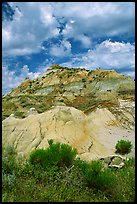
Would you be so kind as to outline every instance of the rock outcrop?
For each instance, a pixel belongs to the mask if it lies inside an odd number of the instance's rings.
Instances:
[[[37,112],[35,108],[30,108],[27,114],[30,115],[31,115],[34,114],[32,115],[37,114]]]
[[[121,155],[109,155],[111,156],[100,158],[100,159],[103,163],[105,168],[109,167],[114,168],[120,169],[121,168],[125,165],[125,161],[129,159],[128,158],[120,156]]]
[[[87,121],[87,116],[83,112],[72,107],[60,106],[56,106],[50,110],[41,114],[31,114],[27,117],[23,119],[12,118],[12,120],[9,118],[4,120],[2,124],[3,125],[2,129],[3,139],[2,138],[3,145],[9,144],[13,144],[17,151],[25,155],[29,154],[33,149],[40,148],[46,148],[48,145],[48,139],[52,139],[56,142],[58,141],[62,143],[67,143],[71,145],[77,149],[79,154],[89,151],[89,148],[92,144],[92,138],[89,131]]]
[[[34,149],[40,148],[44,148],[48,147],[48,139],[52,139],[56,142],[66,143],[71,145],[76,148],[77,148],[79,156],[83,159],[88,161],[99,158],[106,157],[115,154],[115,145],[119,139],[128,139],[132,142],[133,146],[133,150],[128,156],[135,156],[135,147],[134,149],[135,141],[135,134],[134,130],[124,128],[118,121],[114,114],[105,108],[98,108],[87,115],[86,115],[81,111],[72,107],[64,106],[55,106],[50,110],[40,114],[29,114],[25,119],[19,119],[12,116],[2,121],[2,134],[3,136],[2,141],[3,145],[13,144],[18,153],[23,155],[27,155]],[[32,112],[36,110],[31,109]],[[112,165],[117,165],[116,163]]]

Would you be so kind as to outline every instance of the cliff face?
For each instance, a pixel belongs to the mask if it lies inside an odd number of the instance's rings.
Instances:
[[[92,71],[78,68],[78,69],[60,67],[59,65],[54,65],[47,70],[42,76],[34,80],[27,79],[9,93],[3,97],[3,101],[2,108],[3,112],[2,133],[2,142],[4,146],[8,144],[13,144],[17,151],[23,155],[27,155],[34,149],[48,146],[48,138],[58,142],[70,144],[77,148],[80,157],[87,160],[115,154],[115,145],[118,140],[123,139],[128,139],[132,141],[133,145],[133,150],[130,155],[134,157],[135,129],[135,105],[134,100],[135,86],[134,81],[130,78],[112,71],[99,69]]]

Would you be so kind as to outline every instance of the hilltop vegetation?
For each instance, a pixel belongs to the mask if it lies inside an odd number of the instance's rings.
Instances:
[[[113,70],[103,70],[99,68],[95,70],[87,70],[84,68],[69,68],[60,66],[56,64],[50,67],[46,72],[39,77],[33,80],[31,80],[28,78],[17,87],[7,94],[2,98],[2,119],[4,119],[13,113],[18,117],[22,118],[27,116],[27,112],[32,106],[40,113],[50,109],[52,106],[59,105],[65,105],[74,107],[85,112],[89,110],[94,110],[97,106],[104,107],[114,107],[118,106],[118,99],[134,100],[135,86],[134,81],[130,78],[118,73]]]

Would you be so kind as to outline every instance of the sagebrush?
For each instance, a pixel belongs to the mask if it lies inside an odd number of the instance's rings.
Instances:
[[[122,154],[129,154],[127,153],[131,152],[132,146],[133,146],[131,142],[132,141],[126,140],[119,140],[116,145],[115,148],[116,148],[116,152]]]

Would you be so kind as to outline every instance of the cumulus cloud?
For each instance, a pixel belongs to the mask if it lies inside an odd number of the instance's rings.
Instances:
[[[26,55],[39,52],[41,51],[41,46],[42,42],[50,38],[58,36],[59,33],[58,22],[54,16],[53,17],[52,9],[51,5],[47,2],[43,3],[33,2],[12,2],[11,5],[15,10],[15,15],[13,19],[13,21],[4,21],[2,27],[2,41],[3,55],[6,56],[10,55],[13,56],[17,56]],[[14,7],[17,5],[19,7]]]
[[[94,49],[90,50],[89,49],[87,53],[80,54],[74,57],[73,58],[71,61],[64,63],[61,64],[65,66],[80,67],[84,67],[88,69],[95,69],[99,67],[103,68],[104,69],[114,69],[121,72],[127,75],[132,75],[130,76],[134,77],[135,65],[135,45],[133,44],[121,42],[113,42],[110,40],[106,40],[101,43],[96,45],[96,46]]]
[[[60,43],[56,44],[52,44],[50,48],[49,49],[50,51],[49,52],[51,56],[57,56],[55,57],[63,56],[71,54],[71,43],[69,41],[65,40],[61,41]]]
[[[90,48],[91,46],[91,41],[90,37],[87,36],[83,34],[77,36],[77,40],[79,40],[84,48]]]
[[[133,2],[67,2],[12,2],[8,4],[15,9],[15,15],[13,21],[3,22],[2,37],[3,55],[11,55],[15,56],[36,53],[41,51],[42,45],[41,47],[42,42],[50,39],[53,37],[57,37],[60,33],[66,40],[69,38],[80,41],[83,47],[90,48],[92,39],[105,36],[110,37],[119,35],[130,36],[134,35],[134,23],[135,14],[134,7],[135,7]],[[61,33],[59,27],[61,27],[62,19],[65,23],[65,26]]]
[[[21,72],[18,76],[16,73],[16,70],[9,70],[8,66],[6,64],[2,66],[2,88],[3,86],[2,93],[4,94],[8,92],[13,88],[14,88],[19,85],[22,81],[24,81],[25,78],[28,77],[31,79],[33,79],[37,77],[42,73],[38,72],[30,72],[29,69],[28,65],[24,65],[21,69],[20,67]]]
[[[103,37],[105,36],[110,37],[123,34],[125,37],[134,35],[135,13],[135,4],[130,2],[125,3],[121,2],[83,2],[79,3],[75,2],[68,2],[67,4],[63,3],[65,4],[60,3],[56,4],[55,14],[58,16],[61,14],[66,19],[67,23],[62,33],[66,38],[71,38],[69,37],[77,38],[78,35],[83,35],[84,33],[88,34],[91,38]],[[72,18],[74,23],[70,23]]]

